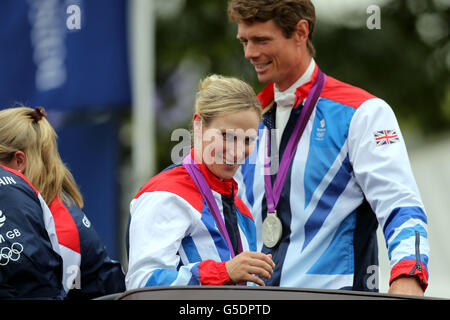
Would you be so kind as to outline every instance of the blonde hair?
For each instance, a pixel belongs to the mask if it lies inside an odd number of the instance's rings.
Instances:
[[[5,162],[11,161],[16,151],[23,151],[26,155],[26,168],[23,173],[37,189],[49,206],[53,199],[57,196],[69,206],[70,202],[69,196],[81,209],[83,206],[83,199],[81,194],[71,173],[61,160],[57,147],[56,139],[57,135],[53,128],[45,118],[45,111],[41,108],[32,109],[27,107],[17,107],[6,109],[0,111],[0,161]]]
[[[254,110],[257,114],[259,119],[261,119],[261,106],[252,87],[243,81],[236,78],[217,75],[214,74],[207,77],[200,82],[198,91],[195,102],[195,112],[201,115],[204,124],[208,124],[213,118],[221,114],[236,111],[250,109]]]

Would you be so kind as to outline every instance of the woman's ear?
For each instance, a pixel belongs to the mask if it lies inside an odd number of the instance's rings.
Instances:
[[[26,155],[24,152],[19,150],[20,151],[15,152],[15,153],[12,160],[11,161],[9,167],[10,167],[20,172],[25,172],[26,166],[26,159],[27,161]]]
[[[193,119],[194,123],[195,123],[202,120],[202,118],[200,114],[196,112],[195,114],[194,112]]]
[[[202,118],[200,114],[196,113],[193,116],[193,123],[194,133],[197,133],[201,134],[202,124]]]
[[[193,117],[193,130],[194,138],[193,136],[194,144],[194,148],[200,150],[201,150],[202,142],[202,118],[200,114],[196,113],[195,113]]]

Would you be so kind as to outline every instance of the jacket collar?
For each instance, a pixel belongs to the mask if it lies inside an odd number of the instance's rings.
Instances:
[[[238,184],[233,178],[222,180],[213,174],[199,158],[195,154],[193,147],[190,152],[191,156],[194,160],[196,164],[205,178],[207,182],[211,189],[223,195],[228,196],[237,195],[238,188]]]
[[[306,98],[316,79],[319,69],[317,64],[316,64],[312,75],[311,80],[297,88],[295,93],[298,100],[294,107],[295,108]],[[271,82],[258,94],[258,98],[260,102],[263,109],[264,109],[272,104],[274,100],[274,84],[275,83]]]

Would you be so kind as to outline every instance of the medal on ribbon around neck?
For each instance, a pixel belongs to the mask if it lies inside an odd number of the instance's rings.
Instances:
[[[264,171],[265,192],[268,210],[267,215],[262,224],[262,239],[265,247],[272,248],[279,244],[282,234],[282,225],[280,220],[277,216],[276,210],[286,178],[287,173],[295,153],[298,144],[308,121],[319,98],[325,83],[325,75],[318,69],[316,79],[306,99],[305,104],[301,111],[287,145],[283,153],[278,171],[276,175],[274,184],[272,185],[270,170],[270,159],[269,155],[270,145],[270,134],[267,135],[265,153]],[[296,101],[294,105],[298,105],[299,101]]]
[[[263,242],[266,247],[271,248],[275,247],[279,242],[281,238],[282,234],[282,225],[280,220],[277,216],[276,210],[273,212],[268,212],[266,217],[263,222],[262,227],[262,238]]]

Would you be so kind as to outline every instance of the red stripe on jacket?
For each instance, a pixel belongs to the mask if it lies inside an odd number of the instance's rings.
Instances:
[[[428,285],[428,272],[423,263],[420,263],[420,269],[416,267],[416,260],[412,259],[408,259],[406,260],[402,260],[394,265],[391,271],[391,276],[389,282],[390,286],[394,280],[400,276],[417,276],[419,280],[421,287],[425,291]]]
[[[20,172],[11,168],[1,165],[0,165],[1,167],[7,171],[8,171],[20,177],[21,178],[35,191],[36,195],[40,194],[39,193],[38,191],[24,175]]]
[[[145,192],[164,191],[176,194],[186,201],[200,213],[204,207],[203,198],[195,183],[183,165],[181,165],[162,172],[150,179],[133,198],[136,199]],[[236,207],[240,213],[254,220],[250,212],[241,199],[237,198],[238,184],[234,179],[221,180],[212,173],[209,170],[204,164],[198,163],[197,164],[211,189],[220,194],[231,197],[233,185],[234,187],[234,200]],[[193,157],[193,148],[190,153]]]
[[[64,246],[78,253],[81,253],[79,233],[76,224],[71,215],[69,211],[62,201],[56,196],[49,206],[51,212],[53,216],[57,236],[59,244]]]
[[[330,76],[326,76],[326,82],[320,97],[328,99],[351,107],[357,109],[362,104],[369,99],[376,98],[375,96],[362,89],[340,81]],[[263,109],[270,105],[274,99],[274,83],[270,83],[257,95]],[[296,89],[296,95],[299,99],[299,103],[303,101],[307,96],[313,85],[318,73],[319,68],[316,64],[311,80]]]

